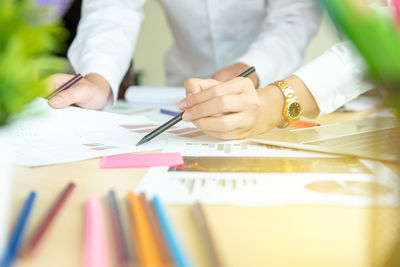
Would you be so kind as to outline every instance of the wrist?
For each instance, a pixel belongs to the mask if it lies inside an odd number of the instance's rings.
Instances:
[[[286,119],[283,114],[283,110],[285,102],[284,96],[279,88],[273,85],[268,85],[267,87],[261,88],[257,90],[261,102],[262,110],[263,114],[268,114],[262,123],[275,127],[282,124]]]
[[[319,108],[316,101],[314,97],[311,93],[306,85],[299,77],[293,75],[283,80],[287,83],[292,87],[295,94],[299,100],[302,106],[302,115],[307,117],[314,118],[318,116],[320,112]]]
[[[107,80],[102,76],[96,73],[90,73],[86,75],[85,78],[86,79],[97,86],[107,97],[109,97],[112,91],[110,86]]]

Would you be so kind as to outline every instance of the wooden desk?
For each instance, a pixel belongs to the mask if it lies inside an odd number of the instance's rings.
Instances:
[[[258,207],[206,206],[206,212],[220,255],[225,266],[352,266],[377,266],[388,258],[399,236],[400,208],[347,207],[339,206],[297,205],[291,206]],[[120,199],[125,199],[128,191],[135,188],[147,169],[99,170],[99,159],[95,159],[76,163],[36,168],[18,167],[16,172],[11,221],[14,221],[24,199],[30,190],[35,190],[39,193],[29,225],[28,235],[32,230],[56,196],[69,181],[77,182],[77,186],[73,194],[32,258],[19,260],[16,266],[43,267],[82,266],[85,218],[84,213],[85,199],[92,194],[105,198],[108,190],[114,189]],[[192,258],[198,266],[208,266],[201,240],[192,220],[191,212],[188,206],[168,206],[169,213]],[[125,224],[129,222],[125,213]]]

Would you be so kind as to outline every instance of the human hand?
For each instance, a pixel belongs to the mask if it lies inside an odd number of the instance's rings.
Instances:
[[[231,65],[220,70],[212,76],[212,80],[213,79],[224,82],[228,81],[236,77],[240,74],[247,70],[250,66],[247,65],[243,63],[236,63],[232,65]],[[259,83],[258,77],[256,73],[256,72],[248,76],[247,78],[251,79],[256,89],[257,87],[258,89]]]
[[[104,108],[111,93],[111,89],[107,81],[101,76],[97,74],[88,74],[73,86],[59,93],[50,99],[48,103],[51,107],[59,109],[60,108],[64,108],[71,105],[76,105],[80,107],[89,109],[100,110]],[[55,74],[49,77],[50,85],[49,91],[52,92],[74,77],[74,75],[66,74]]]
[[[283,95],[276,86],[269,86],[256,91],[253,83],[247,78],[237,77],[225,83],[210,79],[190,79],[185,82],[185,88],[187,96],[177,104],[180,109],[185,111],[183,115],[183,121],[192,122],[207,135],[222,139],[240,139],[265,132],[273,128],[284,121],[282,112],[284,101]]]

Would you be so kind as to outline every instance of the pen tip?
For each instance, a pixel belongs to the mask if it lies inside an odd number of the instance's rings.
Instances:
[[[147,142],[147,140],[146,139],[142,139],[135,145],[138,146],[142,144]]]

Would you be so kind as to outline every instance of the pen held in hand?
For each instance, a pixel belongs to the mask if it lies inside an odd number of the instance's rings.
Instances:
[[[71,87],[77,83],[77,82],[83,78],[84,77],[80,74],[78,74],[76,75],[60,87],[51,93],[45,98],[48,100],[49,100],[61,92]]]
[[[178,122],[182,120],[182,116],[184,112],[182,112],[176,116],[165,123],[153,131],[143,137],[136,145],[137,146],[146,143],[162,133],[167,130],[174,125],[178,123]],[[238,75],[238,77],[246,77],[255,72],[255,68],[254,67],[250,67],[249,69]]]

